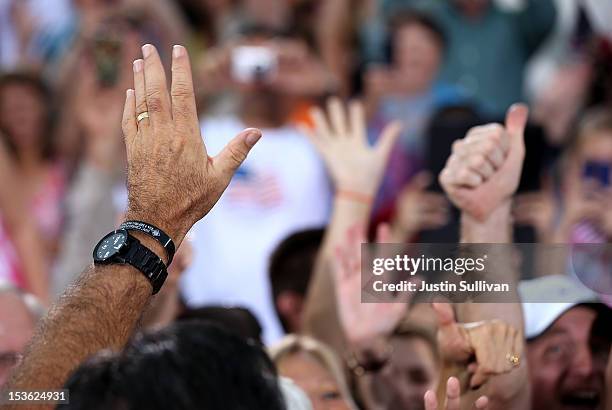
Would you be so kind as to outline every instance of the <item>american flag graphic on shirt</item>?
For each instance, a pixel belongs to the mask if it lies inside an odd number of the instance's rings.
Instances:
[[[249,208],[274,208],[278,206],[282,203],[283,199],[282,189],[277,176],[270,172],[254,170],[242,165],[235,174],[226,192],[226,199],[228,203],[237,206]]]

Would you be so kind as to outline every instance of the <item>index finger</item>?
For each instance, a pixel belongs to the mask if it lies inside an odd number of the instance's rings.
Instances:
[[[171,89],[172,115],[176,125],[183,126],[190,129],[197,129],[199,125],[197,115],[197,111],[190,63],[187,51],[183,46],[176,45],[173,47],[172,60],[172,80]]]
[[[158,53],[156,49],[153,45],[147,44],[142,47],[144,62],[145,91],[147,108],[151,124],[156,125],[168,124],[171,120],[170,104],[166,82],[166,76]]]

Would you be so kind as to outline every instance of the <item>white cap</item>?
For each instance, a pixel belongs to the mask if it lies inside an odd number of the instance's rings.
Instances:
[[[521,281],[518,288],[522,303],[525,325],[525,338],[530,339],[538,336],[548,329],[564,312],[579,304],[600,302],[597,294],[587,288],[581,283],[568,276],[562,275],[548,275],[536,279]]]

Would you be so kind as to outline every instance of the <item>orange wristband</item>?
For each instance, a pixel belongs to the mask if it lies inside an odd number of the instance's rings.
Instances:
[[[353,201],[362,203],[366,205],[370,205],[374,199],[372,195],[362,194],[364,193],[354,191],[346,190],[338,190],[337,194],[338,198],[342,198]]]

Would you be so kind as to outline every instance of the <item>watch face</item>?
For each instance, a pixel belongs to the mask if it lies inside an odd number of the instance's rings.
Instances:
[[[119,252],[125,244],[127,239],[127,235],[123,232],[116,232],[109,235],[102,240],[99,244],[96,249],[95,254],[96,259],[101,260],[105,260],[113,256]]]

